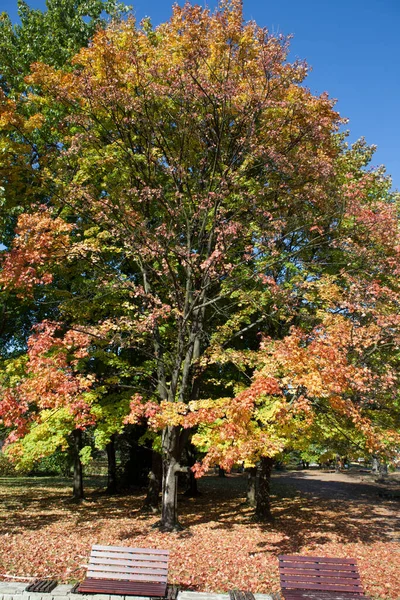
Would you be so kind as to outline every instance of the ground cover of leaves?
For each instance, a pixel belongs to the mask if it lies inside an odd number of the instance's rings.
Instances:
[[[398,501],[373,499],[368,502],[344,499],[335,500],[300,494],[276,480],[273,498],[275,521],[271,524],[258,524],[252,521],[252,511],[243,505],[245,478],[237,474],[226,478],[206,477],[201,480],[202,497],[194,499],[179,497],[181,520],[186,527],[181,533],[164,534],[151,527],[158,517],[143,515],[140,511],[144,493],[106,497],[93,487],[87,490],[87,500],[79,505],[69,502],[70,488],[65,480],[48,478],[0,479],[0,580],[37,577],[52,577],[64,582],[74,582],[84,578],[84,566],[93,543],[166,548],[171,550],[170,581],[188,589],[200,591],[225,591],[236,588],[262,593],[280,591],[277,562],[277,555],[296,553],[325,556],[356,557],[366,593],[376,600],[400,600],[400,537],[396,530],[398,523]]]

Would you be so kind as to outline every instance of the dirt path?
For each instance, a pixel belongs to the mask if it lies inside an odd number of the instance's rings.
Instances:
[[[400,473],[392,474],[388,479],[387,483],[383,484],[376,483],[372,475],[356,471],[340,473],[315,470],[276,472],[273,478],[278,482],[292,486],[300,492],[314,496],[324,498],[347,500],[356,500],[362,503],[373,504],[385,503],[389,500],[391,504],[398,504],[400,513]]]

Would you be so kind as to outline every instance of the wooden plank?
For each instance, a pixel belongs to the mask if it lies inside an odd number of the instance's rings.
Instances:
[[[341,579],[338,577],[304,577],[301,575],[286,575],[281,577],[281,581],[300,581],[314,583],[318,583],[321,581],[325,581],[333,585],[353,585],[359,588],[362,587],[359,579]]]
[[[321,563],[305,563],[287,562],[283,562],[285,563],[280,563],[279,568],[282,569],[286,568],[297,569],[303,569],[314,570],[319,569],[330,570],[336,572],[347,572],[358,573],[357,567],[348,565],[336,565],[328,563],[325,564]]]
[[[164,573],[168,573],[168,564],[166,563],[147,562],[143,561],[137,561],[117,560],[110,558],[105,558],[91,557],[88,564],[91,565],[107,565],[112,567],[113,565],[121,567],[127,567],[162,571]]]
[[[293,598],[293,596],[288,596],[287,593],[289,591],[295,591],[299,593],[295,597],[306,598],[315,598],[319,600],[323,600],[325,598],[332,600],[337,597],[344,598],[347,600],[354,597],[358,600],[368,598],[361,592],[357,592],[353,590],[340,592],[341,591],[333,590],[327,591],[323,589],[317,590],[313,590],[307,589],[307,595],[301,595],[301,590],[292,590],[282,589],[281,593],[284,598]]]
[[[157,562],[168,563],[168,556],[156,555],[143,554],[139,554],[117,553],[107,553],[102,551],[92,550],[90,557],[106,558],[110,558],[127,559],[139,561],[139,560],[147,562]]]
[[[285,600],[351,600],[372,600],[369,598],[362,594],[356,594],[347,592],[343,593],[335,592],[321,592],[323,591],[315,592],[309,591],[304,594],[299,590],[294,594],[288,595],[287,591],[284,592],[283,596]]]
[[[137,560],[133,558],[109,558],[106,556],[90,556],[90,562],[99,564],[122,565],[141,565],[145,566],[149,565],[151,568],[168,570],[168,562],[158,562],[150,560]]]
[[[345,580],[338,579],[334,579],[327,577],[314,577],[310,578],[299,576],[289,576],[281,578],[281,583],[285,583],[289,582],[294,583],[298,582],[316,584],[325,583],[336,586],[336,589],[341,590],[341,586],[345,585],[349,587],[353,587],[354,590],[360,589],[361,586],[359,581]],[[291,586],[296,588],[296,585]]]
[[[139,589],[143,588],[166,589],[167,585],[163,583],[149,582],[135,582],[123,581],[103,580],[95,578],[87,578],[79,587],[83,586],[88,587],[97,585],[101,585],[105,589],[112,588],[115,584],[122,588],[131,589],[135,588]]]
[[[167,587],[165,584],[136,583],[120,581],[109,581],[94,579],[87,579],[79,586],[78,591],[81,593],[101,593],[125,595],[132,595],[156,597],[164,597],[166,593]]]
[[[363,592],[362,588],[358,588],[358,589],[353,586],[345,586],[347,585],[340,586],[339,590],[337,585],[330,585],[325,583],[321,584],[313,583],[301,583],[281,582],[281,586],[283,589],[288,588],[302,589],[313,590],[334,591],[347,592],[353,592],[358,591]]]
[[[130,562],[122,560],[115,560],[111,558],[90,558],[90,566],[97,565],[106,565],[111,567],[115,565],[115,567],[121,567],[121,568],[141,570],[145,573],[168,573],[168,565],[161,563]]]
[[[340,584],[353,585],[357,585],[362,586],[361,581],[359,577],[342,577],[341,575],[335,574],[331,572],[318,574],[319,573],[309,573],[293,572],[291,573],[280,573],[281,580],[290,580],[294,581],[298,580],[309,581],[314,581],[318,582],[319,580],[324,579],[330,580],[332,584],[336,583]]]
[[[319,570],[304,569],[300,568],[298,569],[281,567],[280,570],[281,575],[298,575],[310,577],[315,576],[323,576],[335,578],[352,579],[360,579],[358,573],[354,571],[347,571],[327,570],[323,569]]]
[[[128,573],[137,574],[142,574],[146,576],[148,581],[155,580],[159,581],[158,577],[162,577],[161,581],[162,580],[167,580],[167,573],[164,571],[154,570],[150,571],[145,569],[115,566],[97,565],[91,565],[87,569],[91,571],[108,572],[114,573],[117,575],[120,573],[130,574]],[[155,576],[157,579],[154,579]]]
[[[285,555],[281,555],[278,557],[279,561],[307,562],[326,563],[350,565],[356,565],[355,559],[339,558],[317,557],[311,556]]]
[[[83,582],[79,587],[80,591],[100,588],[103,590],[111,590],[118,586],[121,589],[142,589],[138,586],[143,586],[143,589],[158,589],[165,588],[165,584],[154,583],[144,582],[131,582],[112,580],[104,580],[92,578]],[[125,584],[129,584],[126,587]],[[86,583],[89,581],[91,583]]]
[[[97,550],[111,552],[124,552],[146,554],[156,554],[169,556],[169,550],[160,549],[142,548],[121,547],[115,546],[111,546],[93,545],[91,550]]]
[[[284,590],[284,596],[288,598],[296,597],[307,598],[317,598],[323,599],[327,598],[331,599],[332,598],[345,596],[345,598],[350,599],[356,598],[358,600],[363,599],[366,597],[358,592],[348,593],[350,592],[345,593],[328,591],[298,590]]]
[[[150,577],[146,575],[136,574],[119,573],[115,573],[92,571],[88,567],[87,576],[90,577],[104,579],[124,580],[129,581],[139,581],[166,582],[168,577],[164,576],[155,575]]]
[[[279,561],[290,561],[302,563],[304,562],[317,563],[325,563],[351,565],[356,565],[355,559],[344,558],[330,557],[304,556],[306,555],[279,555]]]
[[[168,562],[169,558],[170,557],[163,555],[148,554],[138,553],[114,552],[109,552],[96,550],[92,550],[90,555],[99,556],[103,556],[109,558],[119,558],[119,557],[132,559],[133,560],[137,559],[138,556],[142,557],[141,560],[146,560],[164,562],[162,563]]]

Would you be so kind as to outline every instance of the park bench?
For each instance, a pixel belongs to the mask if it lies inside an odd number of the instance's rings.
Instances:
[[[282,593],[285,600],[369,600],[364,593],[355,559],[326,558],[309,556],[284,555],[279,557],[279,568]]]
[[[93,545],[90,557],[85,580],[78,586],[76,591],[80,593],[94,593],[128,595],[155,597],[165,597],[170,595],[167,591],[167,585],[169,550]]]

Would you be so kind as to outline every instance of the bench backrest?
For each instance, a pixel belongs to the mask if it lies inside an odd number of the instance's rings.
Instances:
[[[87,577],[99,579],[108,579],[129,581],[167,583],[168,569],[169,551],[156,549],[107,546],[93,545],[88,567],[87,572]]]
[[[355,559],[343,558],[345,559],[307,556],[287,555],[279,556],[279,566],[281,585],[282,590],[315,590],[351,593],[363,595],[363,590]]]

